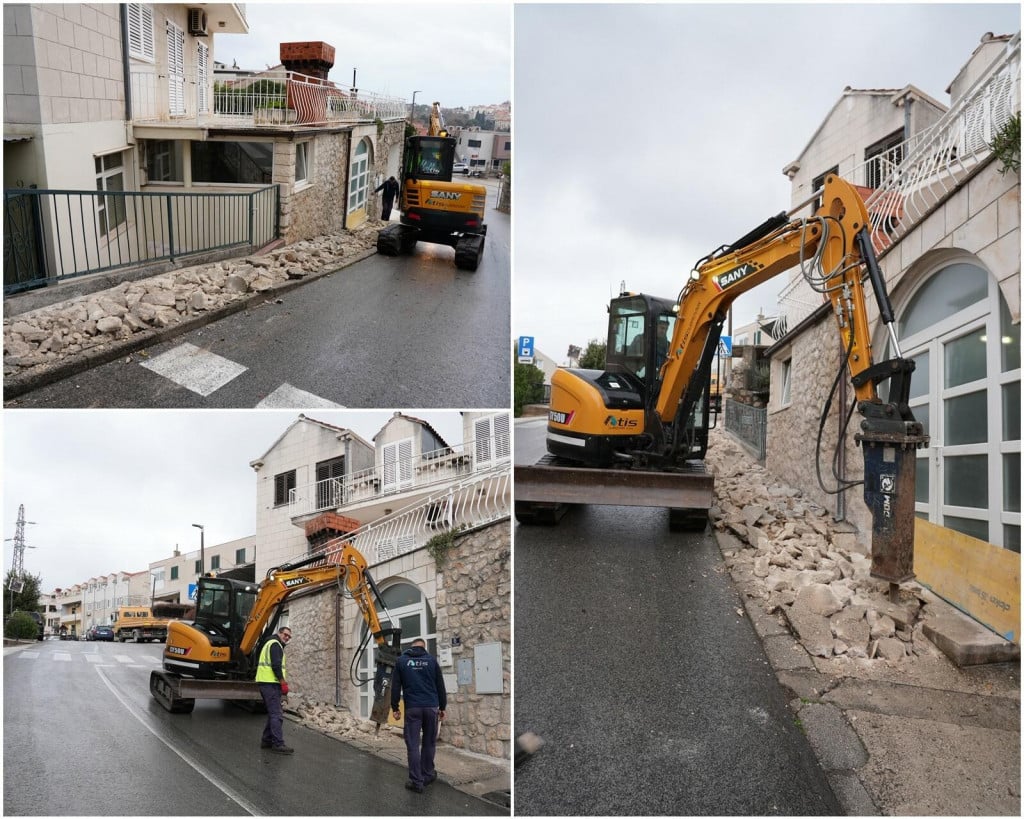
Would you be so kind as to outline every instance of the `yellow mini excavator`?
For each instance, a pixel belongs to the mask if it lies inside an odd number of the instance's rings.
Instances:
[[[867,210],[855,187],[833,174],[825,181],[821,207],[811,219],[792,219],[782,212],[731,245],[720,248],[699,262],[676,301],[626,292],[610,302],[605,370],[557,369],[552,379],[547,435],[547,456],[534,466],[515,466],[515,513],[521,523],[554,523],[571,504],[603,504],[669,507],[671,528],[704,529],[713,499],[713,477],[703,467],[708,441],[711,368],[728,308],[739,295],[800,263],[809,282],[831,301],[862,424],[856,438],[864,453],[864,498],[873,515],[873,575],[898,583],[912,578],[916,449],[928,443],[908,404],[914,361],[902,358],[894,330],[894,316],[871,243]],[[862,280],[869,279],[896,357],[878,364],[873,361]],[[888,381],[887,398],[879,398],[878,385]]]
[[[484,221],[487,190],[482,185],[451,181],[457,141],[445,129],[439,102],[434,101],[427,136],[413,135],[405,139],[400,206],[401,215],[400,224],[388,226],[378,233],[377,251],[384,255],[395,256],[412,253],[419,241],[450,246],[455,249],[455,264],[459,269],[476,271],[482,257],[487,229]]]
[[[382,625],[374,602],[379,603],[389,623],[393,623],[361,553],[347,541],[332,541],[307,558],[271,569],[260,584],[207,575],[199,577],[194,621],[171,621],[163,654],[163,670],[151,671],[150,688],[153,697],[171,713],[191,713],[196,699],[217,699],[256,701],[261,699],[255,677],[259,654],[265,639],[275,632],[285,601],[295,592],[336,584],[341,592],[355,600],[368,628],[366,639],[352,661],[352,678],[357,685],[371,683],[370,679],[355,679],[355,669],[371,638],[376,641],[376,667],[373,679],[374,701],[371,718],[379,726],[387,721],[392,668],[400,652],[400,628]]]

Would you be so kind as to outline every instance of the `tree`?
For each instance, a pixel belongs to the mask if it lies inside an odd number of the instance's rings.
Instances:
[[[35,639],[38,634],[38,624],[25,611],[16,611],[13,615],[7,619],[4,625],[4,637],[22,640],[27,639]]]
[[[544,375],[542,370],[533,364],[523,364],[516,362],[514,366],[514,416],[519,417],[522,413],[522,409],[525,404],[542,402],[544,397]]]
[[[606,356],[606,342],[600,341],[593,339],[588,342],[586,349],[581,356],[579,360],[579,364],[580,368],[602,370],[605,368]]]
[[[4,615],[8,614],[12,611],[38,611],[41,582],[41,577],[24,574],[19,578],[14,577],[14,569],[9,569],[5,578],[3,593]],[[21,590],[17,592],[10,590],[13,580],[20,580],[22,584]]]

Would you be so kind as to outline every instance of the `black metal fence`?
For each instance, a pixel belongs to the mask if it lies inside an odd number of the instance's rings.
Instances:
[[[766,455],[767,409],[756,407],[731,399],[725,399],[725,428],[747,446],[753,455],[759,460],[764,460]]]
[[[171,192],[85,191],[18,189],[4,191],[4,295],[77,276],[162,261],[232,247],[257,248],[279,238],[278,187],[272,185],[257,190],[233,192]]]

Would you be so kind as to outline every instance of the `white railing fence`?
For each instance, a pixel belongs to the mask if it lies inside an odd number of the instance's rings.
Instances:
[[[408,106],[404,99],[363,91],[353,93],[328,81],[291,71],[267,71],[255,76],[209,82],[194,75],[169,76],[158,72],[140,71],[131,73],[132,120],[139,122],[199,119],[208,122],[252,126],[302,126],[325,125],[349,121],[354,122],[406,119]]]
[[[469,474],[508,463],[511,456],[509,436],[500,434],[484,439],[476,440],[384,463],[337,478],[329,478],[289,490],[289,514],[294,517],[342,507],[432,485],[451,482]]]
[[[363,554],[372,566],[423,547],[434,536],[447,531],[468,532],[511,517],[512,497],[512,465],[508,463],[456,482],[408,506],[321,546],[312,554],[322,554],[326,562],[346,544],[351,544]],[[307,553],[291,558],[295,560],[307,558]]]
[[[1003,52],[960,99],[934,125],[886,151],[884,155],[872,158],[842,174],[849,181],[862,187],[871,220],[871,236],[876,253],[883,253],[918,224],[975,169],[992,153],[991,142],[1007,122],[1020,111],[1020,36],[1018,32],[1007,44]],[[821,306],[824,299],[801,278],[796,278],[783,289],[779,297],[781,332],[785,334]]]

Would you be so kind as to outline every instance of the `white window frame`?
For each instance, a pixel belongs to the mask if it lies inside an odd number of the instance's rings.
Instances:
[[[296,189],[302,189],[308,187],[312,184],[314,155],[313,140],[307,140],[296,143],[295,148],[296,152],[295,157],[295,185]],[[302,170],[300,175],[300,166]]]
[[[127,190],[128,150],[120,150],[94,156],[94,167],[97,192],[108,192],[108,180],[117,176],[121,177],[121,191]],[[113,197],[112,199],[120,198],[123,206],[118,220],[118,209],[114,210],[115,220],[110,220],[110,210],[107,206],[107,196],[96,196],[96,210],[97,228],[101,236],[108,236],[127,223],[127,210],[125,197]],[[106,168],[106,160],[115,156],[121,156],[121,165],[114,167]],[[102,166],[99,171],[95,171],[95,162],[99,162]]]
[[[487,469],[510,460],[511,452],[510,422],[508,413],[497,413],[497,414],[473,420],[474,438],[474,471]]]
[[[413,486],[414,480],[412,460],[414,453],[414,438],[410,437],[383,446],[381,454],[381,491],[385,493],[401,491]],[[394,472],[389,476],[388,468],[393,465]]]
[[[184,116],[186,112],[184,89],[185,85],[184,30],[168,19],[166,23],[167,56],[168,106],[168,114],[172,117]]]
[[[128,3],[127,7],[128,17],[128,35],[129,57],[150,62],[155,62],[155,56],[154,19],[152,7],[148,5],[135,3]]]
[[[977,381],[945,388],[945,345],[982,328],[989,339],[1000,337],[1000,290],[994,276],[975,258],[945,259],[928,274],[907,298],[907,303],[935,275],[948,266],[960,262],[967,262],[986,271],[988,284],[987,297],[900,341],[905,359],[928,355],[928,392],[910,401],[911,410],[926,404],[929,418],[929,446],[917,452],[917,470],[928,470],[928,500],[914,504],[916,511],[942,527],[947,516],[988,522],[989,543],[1004,547],[1004,525],[1021,526],[1021,514],[1003,511],[1003,456],[1021,452],[1020,441],[1002,441],[1002,389],[1004,385],[1020,380],[1020,369],[1002,372],[998,343],[986,343],[987,373]],[[960,507],[947,504],[944,494],[946,457],[987,455],[987,508]],[[992,400],[987,401],[987,442],[946,446],[944,402],[948,399],[978,391],[985,389]]]
[[[369,176],[370,148],[369,142],[364,137],[359,143],[353,152],[349,170],[349,191],[347,211],[350,215],[366,208],[370,180]]]
[[[781,367],[781,379],[782,385],[780,399],[780,406],[784,407],[789,406],[792,402],[792,378],[793,366],[792,356],[782,362]]]
[[[197,42],[197,111],[202,114],[210,112],[209,103],[210,96],[209,81],[209,46],[202,42]]]

